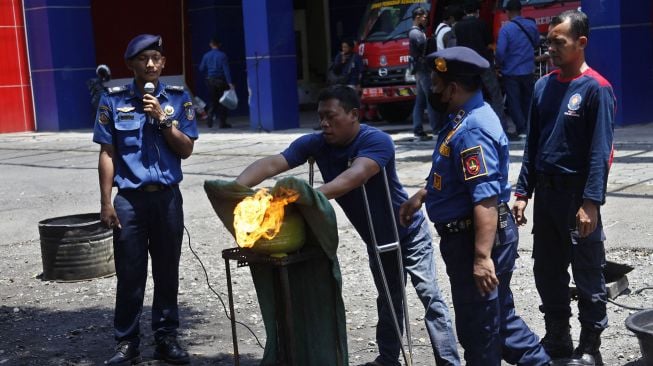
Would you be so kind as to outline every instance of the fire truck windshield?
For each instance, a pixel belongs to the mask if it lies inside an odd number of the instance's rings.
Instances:
[[[406,37],[412,25],[412,11],[416,8],[420,6],[428,12],[430,8],[430,3],[426,0],[376,0],[371,1],[363,17],[359,31],[359,40],[364,41],[387,41]]]

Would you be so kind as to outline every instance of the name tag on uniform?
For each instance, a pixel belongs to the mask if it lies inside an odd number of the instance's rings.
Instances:
[[[433,188],[437,190],[441,190],[442,186],[442,177],[436,173],[434,173],[433,176]]]
[[[123,121],[126,120],[134,120],[134,115],[132,114],[120,114],[119,116],[119,120]]]

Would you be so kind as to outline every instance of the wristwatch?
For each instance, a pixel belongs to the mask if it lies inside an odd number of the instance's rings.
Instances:
[[[173,125],[173,120],[169,118],[162,119],[164,120],[159,121],[158,126],[159,130],[161,130],[169,128]]]

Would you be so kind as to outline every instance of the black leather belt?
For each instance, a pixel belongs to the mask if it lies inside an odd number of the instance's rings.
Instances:
[[[146,184],[136,188],[136,190],[144,192],[155,192],[167,190],[172,188],[177,185],[152,184]]]
[[[563,191],[575,190],[584,189],[588,178],[584,175],[553,175],[537,173],[537,178],[537,182],[536,180],[537,187]]]
[[[436,230],[440,236],[451,234],[470,232],[474,230],[474,224],[472,218],[464,218],[445,223],[438,223],[434,224]],[[501,203],[497,206],[498,214],[498,221],[497,225],[498,229],[502,229],[508,226],[508,223],[511,218],[510,214],[510,210],[507,203]]]

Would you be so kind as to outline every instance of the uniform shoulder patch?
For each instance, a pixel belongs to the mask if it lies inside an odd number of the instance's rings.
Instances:
[[[111,95],[112,94],[116,94],[128,90],[127,86],[126,85],[124,86],[120,86],[112,87],[108,89],[107,93]]]
[[[488,173],[482,146],[479,145],[474,147],[467,149],[461,152],[461,160],[463,168],[464,177],[465,181],[487,175]]]
[[[173,85],[166,85],[165,90],[170,91],[182,92],[185,90],[183,86]]]

